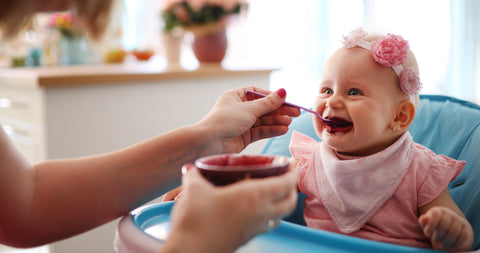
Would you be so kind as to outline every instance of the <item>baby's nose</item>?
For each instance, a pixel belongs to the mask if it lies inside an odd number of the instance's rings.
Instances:
[[[332,96],[331,96],[327,99],[326,106],[332,108],[339,109],[343,108],[343,100],[338,95],[334,95]]]

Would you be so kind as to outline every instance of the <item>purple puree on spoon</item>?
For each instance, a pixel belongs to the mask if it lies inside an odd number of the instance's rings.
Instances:
[[[315,115],[324,122],[324,123],[333,127],[347,127],[353,124],[352,123],[343,120],[335,119],[328,119],[324,118],[317,112],[298,105],[293,104],[288,102],[284,102],[284,104],[290,106],[298,108],[306,111],[311,113]],[[246,94],[250,93],[256,95],[260,97],[264,97],[267,95],[250,90],[246,90]]]

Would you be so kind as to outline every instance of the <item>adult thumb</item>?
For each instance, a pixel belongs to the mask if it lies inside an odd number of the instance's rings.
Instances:
[[[198,173],[197,169],[196,168],[193,164],[189,163],[186,164],[181,167],[182,177],[182,184],[185,184],[190,181],[194,179],[196,175],[194,174]]]
[[[195,183],[203,183],[208,182],[201,174],[198,168],[193,165],[194,164],[189,163],[185,164],[182,168],[182,176],[183,174],[182,181],[182,185],[187,185]]]
[[[281,106],[282,106],[285,101],[286,94],[286,90],[282,88],[274,92],[273,92],[263,98],[262,98],[252,101],[255,107],[258,114],[256,115],[260,116],[271,112],[277,109]]]

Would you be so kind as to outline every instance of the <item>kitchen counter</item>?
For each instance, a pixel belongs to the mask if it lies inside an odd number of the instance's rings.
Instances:
[[[43,87],[100,84],[115,84],[120,82],[151,81],[157,81],[181,79],[188,79],[216,77],[236,77],[244,75],[261,74],[268,74],[275,69],[270,68],[246,66],[235,66],[223,67],[218,64],[203,64],[193,69],[185,69],[179,66],[169,67],[157,61],[135,62],[121,64],[75,65],[67,66],[36,67],[28,67],[0,69],[0,83],[5,83],[26,86],[38,86]]]

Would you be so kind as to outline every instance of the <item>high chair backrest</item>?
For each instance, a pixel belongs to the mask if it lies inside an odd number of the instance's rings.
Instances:
[[[420,95],[421,101],[414,120],[410,128],[414,141],[428,147],[436,153],[441,154],[460,160],[466,160],[466,166],[454,181],[449,184],[451,196],[473,226],[475,237],[474,249],[478,249],[480,245],[480,106],[466,101],[446,96],[432,95]],[[294,119],[287,134],[269,140],[261,153],[291,156],[288,147],[292,132],[295,130],[319,140],[314,130],[310,113],[304,113],[299,117]],[[303,218],[303,204],[304,195],[300,193],[296,211],[284,220],[305,225]]]

